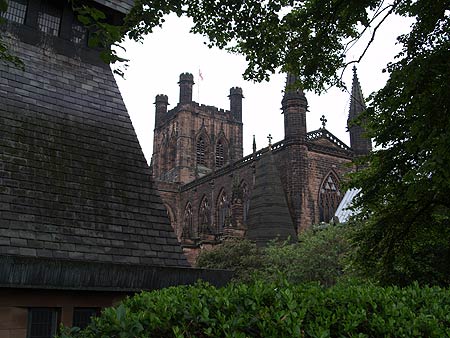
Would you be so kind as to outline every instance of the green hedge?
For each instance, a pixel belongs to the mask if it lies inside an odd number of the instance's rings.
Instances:
[[[318,285],[280,285],[257,282],[251,285],[236,284],[220,289],[201,283],[191,286],[174,287],[152,292],[145,292],[125,300],[119,307],[106,309],[85,331],[62,334],[62,337],[97,337],[230,337],[440,337],[450,337],[450,290],[434,287],[420,287],[416,284],[405,288],[339,284],[330,288],[325,288]]]

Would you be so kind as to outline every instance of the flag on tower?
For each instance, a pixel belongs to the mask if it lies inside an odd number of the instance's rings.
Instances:
[[[199,76],[200,80],[202,80],[203,82],[204,79],[201,71],[199,68]]]

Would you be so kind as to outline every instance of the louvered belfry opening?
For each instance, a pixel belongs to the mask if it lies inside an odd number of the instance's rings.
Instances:
[[[319,222],[328,222],[332,219],[337,208],[342,198],[339,186],[339,181],[334,173],[329,173],[324,180],[321,186],[319,194],[319,209],[320,215]]]
[[[198,165],[202,165],[205,166],[206,164],[205,154],[206,148],[205,142],[203,137],[199,137],[197,141],[196,150],[196,162]]]
[[[220,139],[216,145],[216,168],[219,168],[223,166],[225,162],[225,156],[224,145],[222,141]]]

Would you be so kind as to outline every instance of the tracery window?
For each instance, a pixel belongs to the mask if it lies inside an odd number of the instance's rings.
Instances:
[[[2,17],[9,21],[15,22],[20,24],[24,24],[26,15],[28,1],[26,0],[11,0],[9,1],[8,2],[8,7],[6,12],[2,13]]]
[[[327,175],[322,184],[320,189],[319,196],[319,204],[320,222],[328,222],[332,219],[339,204],[342,198],[342,195],[339,188],[339,182],[335,174],[331,172]]]
[[[63,10],[59,1],[42,0],[41,4],[41,8],[39,12],[38,19],[38,24],[39,30],[45,33],[55,36],[59,35],[62,14]]]
[[[223,166],[225,162],[225,154],[224,145],[222,141],[223,140],[219,140],[216,145],[216,155],[215,153],[216,168],[219,168]]]
[[[201,136],[200,136],[197,141],[196,150],[196,161],[198,165],[206,165],[205,153],[206,151],[206,146],[204,138]]]
[[[206,234],[211,233],[211,210],[210,205],[208,200],[205,196],[200,204],[199,213],[199,221],[200,227],[199,232],[203,234]]]
[[[198,235],[196,229],[194,229],[193,224],[193,217],[192,208],[190,203],[188,203],[185,209],[183,222],[183,226],[182,237],[185,238],[193,238],[198,237]]]
[[[217,225],[218,229],[218,233],[222,233],[224,228],[227,224],[229,221],[230,214],[229,201],[227,195],[223,189],[219,195],[217,206],[217,218],[218,222]]]

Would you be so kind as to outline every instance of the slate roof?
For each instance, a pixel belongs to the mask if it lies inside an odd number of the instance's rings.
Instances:
[[[88,261],[169,266],[188,266],[187,262],[177,241],[160,198],[152,185],[150,172],[117,86],[108,66],[93,66],[75,59],[53,53],[50,49],[29,45],[14,39],[12,46],[14,51],[25,63],[25,72],[0,63],[0,255],[12,255]]]
[[[256,165],[256,170],[255,185],[250,198],[248,220],[248,229],[246,235],[248,239],[256,242],[259,246],[266,245],[269,241],[277,239],[295,241],[297,237],[295,229],[288,207],[284,191],[281,183],[280,176],[275,164],[271,149],[261,156]]]
[[[122,13],[127,14],[131,9],[134,4],[134,0],[121,0],[123,1],[115,0],[93,0],[96,2],[100,4],[118,11]]]

